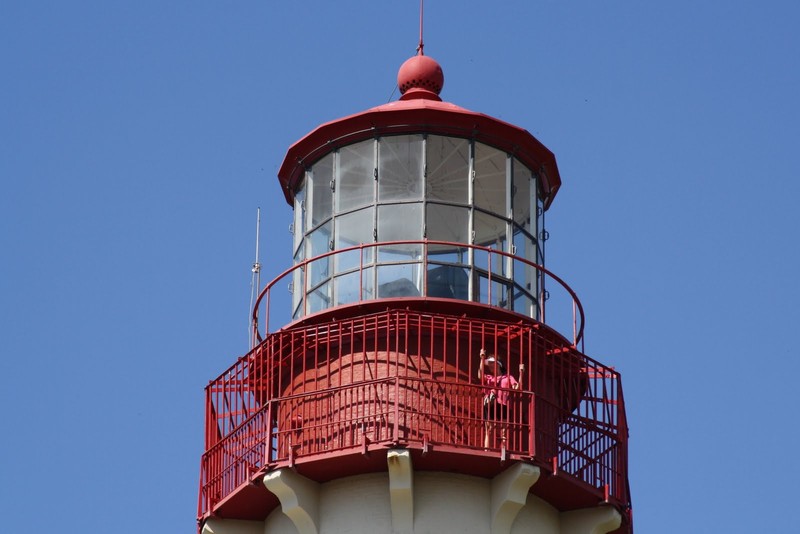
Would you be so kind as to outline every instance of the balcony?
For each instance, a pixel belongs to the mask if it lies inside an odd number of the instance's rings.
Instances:
[[[198,514],[201,519],[213,514],[244,519],[261,519],[279,503],[258,481],[269,470],[291,466],[304,476],[322,482],[343,476],[384,470],[387,449],[401,447],[411,450],[416,468],[492,477],[518,460],[535,463],[547,474],[531,490],[563,511],[608,502],[626,511],[629,506],[627,479],[627,426],[619,374],[581,353],[573,343],[539,320],[476,302],[460,302],[456,313],[436,299],[435,305],[415,306],[426,299],[367,300],[358,306],[329,310],[265,334],[261,342],[206,388],[206,452],[202,458]],[[477,381],[478,351],[483,346],[513,370],[525,363],[520,389],[511,391],[507,417],[489,426],[483,418],[484,387]]]

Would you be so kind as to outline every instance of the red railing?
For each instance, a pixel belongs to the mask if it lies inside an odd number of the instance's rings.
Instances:
[[[536,310],[532,318],[550,325],[572,339],[572,345],[577,347],[582,342],[584,329],[584,315],[583,308],[575,292],[560,278],[542,266],[526,259],[506,252],[482,246],[446,241],[423,240],[419,241],[398,241],[362,244],[325,253],[298,263],[285,271],[267,285],[258,296],[253,311],[252,347],[264,338],[260,329],[265,324],[266,333],[279,329],[290,323],[292,319],[289,303],[284,299],[273,299],[273,292],[285,284],[294,292],[300,292],[300,318],[314,313],[308,307],[308,293],[312,283],[311,268],[319,269],[323,262],[328,263],[349,254],[358,254],[358,264],[347,271],[332,273],[327,279],[346,276],[358,277],[357,297],[346,304],[355,304],[376,298],[364,298],[364,288],[377,267],[391,265],[420,265],[423,279],[419,296],[431,296],[427,278],[430,266],[449,266],[468,270],[471,274],[470,293],[464,300],[514,310],[514,298],[503,298],[496,294],[500,288],[513,294],[524,289],[529,292]],[[388,262],[375,261],[380,249],[389,249],[419,245],[421,254],[419,259]],[[523,268],[532,269],[536,274],[531,288],[522,288],[517,280],[498,273],[505,260],[512,263],[510,272]],[[471,251],[472,263],[452,263],[435,258],[444,251]],[[559,294],[551,294],[549,280],[554,282]],[[481,278],[486,282],[486,292],[480,290]],[[558,315],[554,319],[547,314],[548,308]],[[301,281],[300,287],[295,287],[295,280]],[[372,259],[365,261],[365,253]],[[264,321],[261,323],[262,309]]]
[[[617,372],[583,355],[565,339],[533,320],[511,322],[399,310],[391,310],[364,316],[286,329],[271,334],[206,388],[206,452],[202,458],[199,515],[204,518],[222,500],[261,471],[329,453],[362,449],[372,444],[399,444],[413,447],[433,443],[483,453],[486,432],[490,432],[489,449],[521,458],[532,458],[586,484],[604,498],[624,507],[628,502],[627,475],[627,430],[620,378]],[[520,390],[512,391],[507,419],[488,426],[482,415],[484,388],[477,380],[477,350],[483,346],[512,369],[524,362]]]

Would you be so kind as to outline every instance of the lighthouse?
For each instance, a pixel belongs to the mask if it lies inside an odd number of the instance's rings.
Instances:
[[[398,69],[399,100],[321,125],[290,147],[278,174],[278,183],[292,211],[293,248],[287,252],[285,272],[262,288],[253,310],[252,348],[205,388],[205,451],[201,459],[198,524],[203,534],[456,533],[582,533],[632,532],[627,460],[628,431],[619,372],[585,354],[583,307],[572,287],[545,267],[546,215],[562,183],[553,153],[523,128],[442,100],[443,69],[421,49]]]

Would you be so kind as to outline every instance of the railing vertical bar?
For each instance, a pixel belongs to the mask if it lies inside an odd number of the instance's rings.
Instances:
[[[429,296],[427,277],[428,279],[428,241],[425,237],[422,249],[422,266],[423,272],[422,274],[423,286],[421,294],[424,296]]]
[[[265,319],[264,330],[266,335],[270,333],[270,324],[271,302],[271,296],[272,292],[270,288],[267,293],[266,297],[265,312]]]
[[[494,305],[493,304],[492,299],[492,252],[490,248],[487,252],[487,266],[488,270],[487,285],[487,296],[488,302],[486,303],[490,306]]]
[[[270,399],[267,403],[267,419],[266,423],[267,431],[267,441],[265,449],[264,467],[266,468],[271,462],[273,457],[272,451],[273,437],[273,424],[272,422],[274,417],[273,410],[273,403]]]
[[[364,246],[362,243],[359,247],[359,295],[357,301],[360,302],[363,300],[363,288],[364,266]]]
[[[574,299],[572,299],[572,316],[573,322],[572,320],[573,332],[573,347],[577,347],[577,308],[576,303]]]

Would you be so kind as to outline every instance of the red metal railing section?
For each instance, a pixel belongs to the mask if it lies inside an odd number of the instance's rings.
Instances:
[[[559,473],[580,481],[602,498],[625,508],[628,503],[627,474],[627,431],[620,377],[615,371],[583,355],[560,335],[534,320],[500,321],[404,310],[389,310],[364,316],[292,328],[272,333],[206,388],[206,452],[202,458],[199,515],[204,518],[224,499],[264,469],[300,463],[305,459],[333,453],[363,450],[376,444],[416,447],[434,444],[483,454],[488,432],[489,449],[518,458],[532,458],[543,466],[555,466]],[[487,388],[477,379],[480,347],[498,358],[520,383],[519,389],[510,389],[507,416],[500,421],[485,421],[483,406]]]
[[[444,241],[422,240],[367,243],[328,252],[300,262],[278,276],[263,289],[254,305],[252,347],[262,340],[262,329],[268,333],[283,327],[295,319],[337,306],[384,298],[381,287],[405,282],[400,293],[413,297],[440,297],[479,303],[516,312],[546,324],[571,337],[573,346],[582,344],[584,321],[582,305],[574,292],[564,281],[541,265],[504,251],[483,246]],[[401,259],[389,253],[399,250],[414,250],[414,256]],[[292,294],[295,313],[291,313],[283,293],[287,287]],[[410,272],[416,272],[420,278],[413,281],[403,277]],[[444,288],[436,273],[447,279]],[[391,273],[385,278],[381,277],[383,272]],[[277,291],[281,298],[272,298]],[[457,279],[463,277],[461,288]]]

